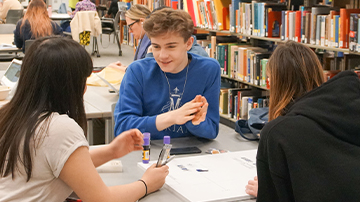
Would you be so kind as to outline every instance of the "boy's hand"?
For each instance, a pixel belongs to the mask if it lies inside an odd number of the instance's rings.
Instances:
[[[202,122],[205,121],[207,112],[208,106],[209,105],[205,97],[203,96],[197,95],[194,100],[198,103],[200,102],[204,104],[198,112],[194,114],[195,116],[192,120],[193,125],[198,125]]]
[[[180,125],[184,124],[189,121],[194,119],[196,114],[201,110],[201,108],[204,104],[205,103],[201,102],[201,97],[203,96],[197,95],[194,99],[186,103],[181,107],[173,111],[171,116],[173,116],[175,120],[175,122],[174,124]]]

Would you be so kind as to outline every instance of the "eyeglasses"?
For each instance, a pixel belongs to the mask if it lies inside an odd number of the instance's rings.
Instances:
[[[140,21],[141,20],[137,20],[128,25],[128,27],[131,31],[133,29],[131,27],[136,23]]]

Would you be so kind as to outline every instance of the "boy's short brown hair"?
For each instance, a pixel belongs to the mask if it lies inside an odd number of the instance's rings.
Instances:
[[[163,34],[172,33],[178,33],[184,37],[184,43],[190,38],[192,34],[194,29],[194,25],[192,20],[189,14],[182,10],[175,10],[171,8],[164,8],[151,14],[149,18],[144,21],[143,27],[149,38],[159,36]]]

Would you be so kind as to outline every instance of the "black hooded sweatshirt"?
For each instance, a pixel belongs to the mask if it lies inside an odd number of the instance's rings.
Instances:
[[[360,83],[356,74],[350,71],[340,73],[327,82],[296,100],[288,109],[287,113],[266,124],[262,131],[257,156],[257,168],[259,188],[257,201],[261,202],[265,201],[288,202],[292,201],[321,202],[343,201],[345,202],[360,201]]]

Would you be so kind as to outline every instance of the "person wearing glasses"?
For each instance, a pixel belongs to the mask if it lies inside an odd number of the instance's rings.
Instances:
[[[134,61],[145,58],[148,49],[151,44],[150,40],[146,34],[143,28],[143,23],[147,17],[151,14],[151,12],[145,5],[139,4],[134,4],[136,5],[132,5],[130,9],[126,11],[125,15],[125,19],[127,24],[129,33],[132,33],[135,39],[139,41],[138,44],[135,54],[134,59]],[[127,66],[121,65],[123,64],[119,61],[107,65],[110,67],[120,69],[124,71],[126,70]]]
[[[136,4],[131,7],[125,14],[125,18],[127,23],[129,32],[133,34],[135,39],[140,40],[139,44],[136,50],[134,61],[148,57],[153,57],[151,42],[145,32],[143,28],[143,24],[147,18],[149,18],[153,13],[168,7],[164,6],[155,9],[151,12],[146,6],[140,4]],[[194,53],[200,56],[209,57],[207,53],[196,41],[196,36],[192,34],[193,42],[192,46],[188,52]],[[108,65],[108,67],[116,68],[125,71],[127,66],[122,65],[120,61],[118,61]]]

